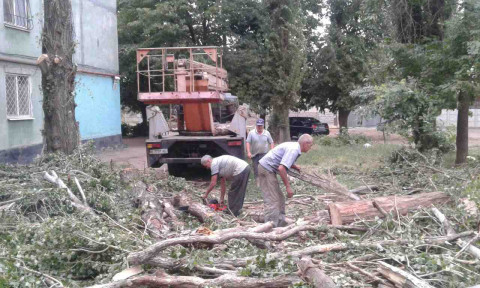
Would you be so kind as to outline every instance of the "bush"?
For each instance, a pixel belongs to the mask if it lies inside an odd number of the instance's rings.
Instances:
[[[139,124],[133,126],[125,123],[121,123],[122,136],[127,137],[137,137],[148,136],[149,131],[148,129],[148,125],[143,123],[139,123]]]
[[[363,135],[359,135],[357,134],[353,135],[348,133],[348,129],[342,129],[340,133],[337,137],[333,137],[323,136],[319,138],[318,137],[317,143],[318,145],[325,146],[342,146],[355,145],[364,144],[369,142],[372,140],[367,137]]]

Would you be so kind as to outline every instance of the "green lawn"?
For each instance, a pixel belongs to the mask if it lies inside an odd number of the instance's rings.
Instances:
[[[361,145],[325,146],[318,144],[318,138],[316,138],[316,143],[310,151],[301,155],[296,163],[306,171],[313,171],[317,173],[328,173],[328,171],[334,174],[339,182],[350,188],[354,188],[363,185],[362,176],[381,166],[394,150],[398,149],[401,145],[389,144],[375,144],[369,148],[365,148]],[[251,178],[247,190],[246,201],[254,201],[263,199],[260,189],[256,186],[252,169]],[[298,181],[292,184],[295,194],[315,194],[319,193],[319,189],[311,185]],[[284,189],[284,186],[279,177],[280,186]]]

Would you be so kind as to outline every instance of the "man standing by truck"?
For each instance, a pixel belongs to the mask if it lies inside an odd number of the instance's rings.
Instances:
[[[228,194],[228,207],[234,216],[238,216],[243,206],[248,181],[250,173],[250,168],[247,162],[233,156],[225,155],[213,158],[209,155],[206,155],[201,158],[201,164],[205,167],[211,170],[211,179],[209,187],[203,196],[205,200],[208,196],[215,186],[220,176],[221,180],[221,187],[220,204],[224,205],[224,200],[226,189],[226,180],[231,180],[232,182]]]
[[[258,164],[261,158],[266,155],[269,150],[274,148],[274,142],[269,132],[264,129],[264,120],[259,118],[256,122],[256,128],[248,133],[246,141],[246,146],[247,154],[248,158],[252,160],[252,164],[255,178],[257,181],[258,186]]]
[[[298,142],[284,142],[268,152],[259,162],[258,174],[260,187],[263,193],[264,205],[265,222],[272,221],[275,227],[279,227],[286,226],[285,215],[285,198],[280,188],[277,178],[277,173],[279,174],[286,188],[288,198],[293,198],[293,193],[287,175],[287,170],[292,168],[300,171],[300,167],[294,164],[297,159],[301,154],[309,151],[313,145],[313,137],[307,134],[304,134],[299,137]]]

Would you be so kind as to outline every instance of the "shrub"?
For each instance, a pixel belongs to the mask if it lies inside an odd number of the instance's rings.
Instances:
[[[364,144],[371,141],[372,140],[363,135],[354,134],[354,135],[348,133],[348,129],[342,129],[340,133],[337,137],[332,137],[324,136],[317,138],[318,140],[316,141],[318,145],[325,146],[342,146],[355,145]]]

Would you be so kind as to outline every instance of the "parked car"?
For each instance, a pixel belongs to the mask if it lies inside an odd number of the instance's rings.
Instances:
[[[291,139],[297,139],[300,135],[304,134],[317,135],[329,135],[329,127],[327,123],[322,123],[318,120],[312,117],[289,117],[290,135]]]

